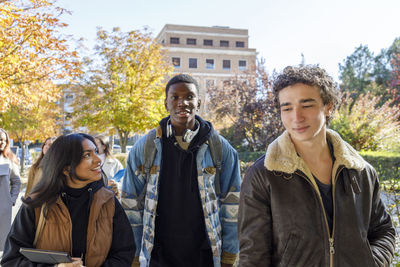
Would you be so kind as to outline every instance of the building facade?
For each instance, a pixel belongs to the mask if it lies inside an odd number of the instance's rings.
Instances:
[[[257,54],[256,49],[249,48],[249,37],[247,29],[237,29],[226,27],[217,26],[211,27],[206,27],[179,25],[166,24],[156,38],[158,43],[162,44],[168,51],[168,56],[174,68],[174,74],[183,73],[189,73],[199,82],[200,88],[200,97],[205,104],[207,88],[222,87],[223,83],[233,78],[241,73],[253,71],[256,63],[256,58]]]

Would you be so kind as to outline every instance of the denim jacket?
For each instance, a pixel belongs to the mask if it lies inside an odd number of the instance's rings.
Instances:
[[[214,184],[216,169],[213,164],[210,150],[207,143],[202,144],[197,153],[196,160],[197,164],[199,192],[203,209],[207,234],[213,254],[214,266],[218,267],[222,261],[227,262],[224,258],[233,258],[238,251],[237,221],[239,198],[241,180],[237,153],[225,139],[220,136],[222,147],[222,163],[220,175],[220,195],[216,194]],[[157,208],[159,178],[162,152],[161,135],[161,128],[159,128],[154,142],[156,147],[156,154],[147,184],[143,164],[143,159],[146,136],[138,140],[130,151],[122,186],[122,196],[121,201],[133,229],[136,246],[136,256],[139,256],[140,266],[149,266],[151,253],[153,248],[155,231],[155,216]]]

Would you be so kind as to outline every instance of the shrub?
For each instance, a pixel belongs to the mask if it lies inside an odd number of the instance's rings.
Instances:
[[[246,151],[244,152],[239,152],[239,159],[244,162],[253,162],[266,153],[266,151],[262,151],[252,152]]]
[[[378,174],[379,179],[382,181],[396,179],[394,180],[400,179],[400,153],[382,152],[368,151],[358,152],[362,157],[374,167]]]
[[[386,102],[382,105],[378,106],[381,97],[373,96],[369,94],[360,95],[358,99],[354,100],[347,94],[343,99],[341,106],[336,112],[331,124],[331,128],[339,133],[343,139],[352,145],[356,150],[387,151],[400,151],[400,124],[399,120],[400,116],[400,110],[396,107],[391,107],[390,102]]]

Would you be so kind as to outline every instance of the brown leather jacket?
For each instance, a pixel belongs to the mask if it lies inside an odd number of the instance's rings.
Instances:
[[[239,217],[240,266],[283,266],[327,266],[348,267],[389,266],[394,252],[395,233],[390,216],[386,212],[380,197],[378,180],[375,170],[359,156],[357,152],[346,143],[334,131],[328,130],[327,137],[333,145],[334,154],[336,159],[332,170],[333,180],[332,184],[334,217],[332,234],[330,233],[321,196],[313,176],[303,161],[297,154],[287,132],[283,134],[269,146],[266,155],[258,160],[247,172],[243,182],[240,200]]]
[[[94,194],[90,209],[87,233],[86,266],[91,267],[101,266],[105,260],[111,247],[113,228],[113,219],[115,208],[114,194],[110,191],[102,187]],[[63,202],[61,198],[58,198],[57,202],[48,210],[44,227],[38,240],[36,248],[43,249],[69,252],[72,256],[72,225],[68,209]],[[36,226],[38,224],[40,211],[40,207],[35,209]]]

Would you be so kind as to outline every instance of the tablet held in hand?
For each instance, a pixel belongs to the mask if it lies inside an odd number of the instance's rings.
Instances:
[[[33,262],[40,263],[52,264],[65,263],[69,263],[73,262],[73,261],[70,255],[66,252],[53,251],[49,250],[44,250],[32,248],[20,248],[20,253],[22,254],[31,261]]]

